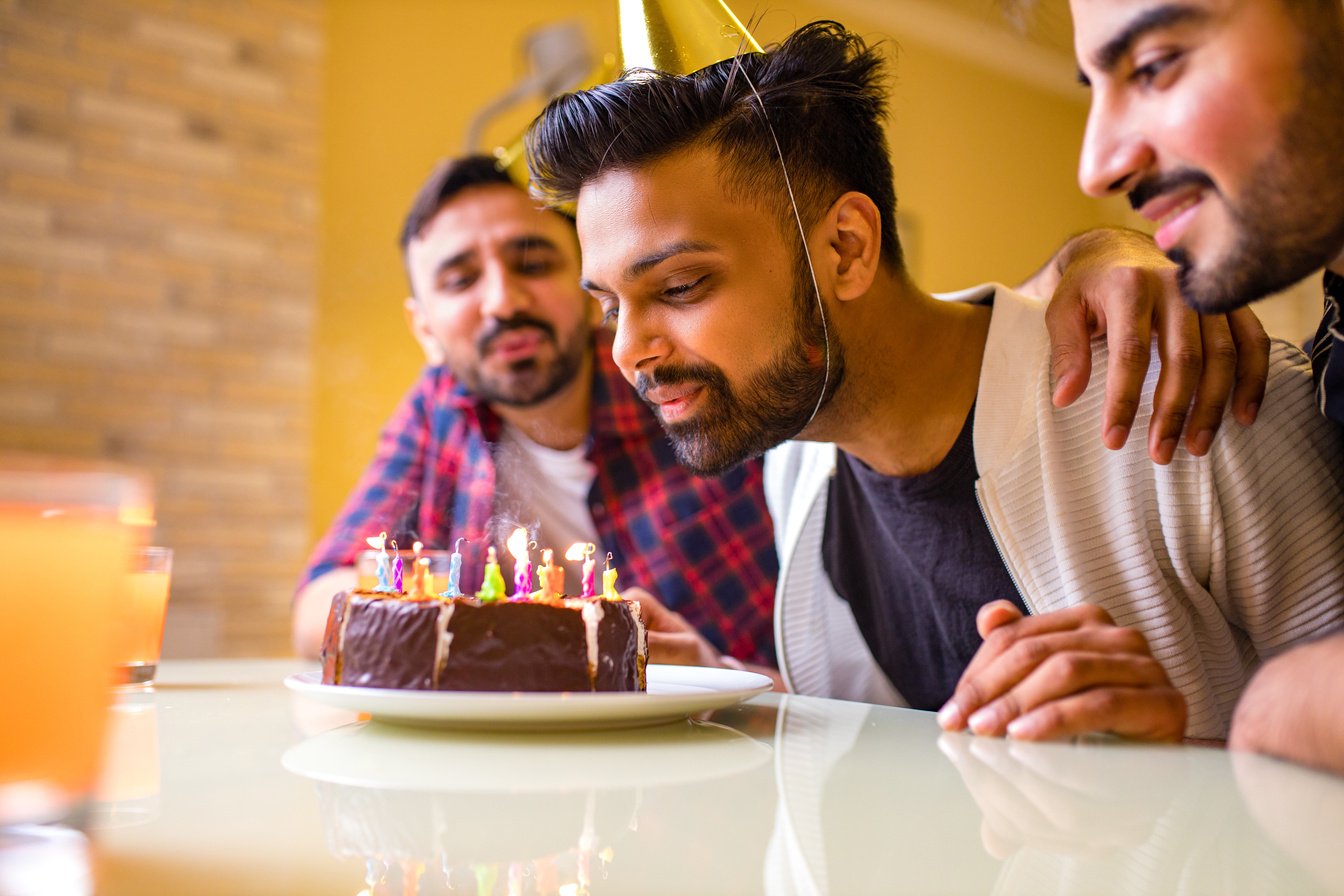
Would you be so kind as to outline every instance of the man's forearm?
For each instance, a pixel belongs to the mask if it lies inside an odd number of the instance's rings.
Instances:
[[[1264,665],[1248,686],[1236,709],[1229,744],[1232,748],[1264,753],[1344,775],[1344,658],[1344,631],[1287,651]]]
[[[353,567],[340,567],[329,571],[310,582],[296,595],[292,610],[292,643],[295,654],[303,658],[316,659],[319,655],[332,597],[340,591],[352,588],[357,584],[357,576]]]

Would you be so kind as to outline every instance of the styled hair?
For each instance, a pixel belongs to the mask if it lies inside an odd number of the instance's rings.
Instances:
[[[399,244],[404,254],[410,243],[439,212],[444,205],[465,189],[477,186],[499,184],[518,187],[506,172],[499,170],[496,159],[485,155],[469,155],[440,161],[416,194],[404,221],[399,238]]]
[[[721,161],[720,181],[733,200],[754,202],[779,216],[784,234],[797,233],[780,162],[786,167],[805,228],[812,226],[842,193],[856,190],[871,198],[881,213],[882,259],[895,271],[903,265],[895,224],[896,201],[891,163],[883,128],[887,109],[886,68],[882,55],[836,21],[817,21],[804,26],[767,52],[743,54],[684,76],[640,69],[627,71],[620,80],[554,99],[528,129],[525,140],[534,191],[550,204],[572,203],[583,186],[608,171],[638,168],[699,144],[714,149]]]

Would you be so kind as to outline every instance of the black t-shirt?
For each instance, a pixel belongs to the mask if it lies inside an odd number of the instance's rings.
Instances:
[[[836,592],[849,603],[872,653],[895,687],[915,709],[939,709],[952,694],[955,685],[981,643],[974,621],[979,607],[995,599],[1010,599],[1026,611],[981,512],[974,490],[977,474],[972,441],[973,408],[952,448],[934,470],[912,477],[885,477],[843,451],[838,452],[837,471],[830,485],[822,549],[824,568]]]
[[[1324,275],[1325,310],[1319,329],[1313,341],[1311,356],[1319,406],[1326,417],[1338,424],[1344,424],[1344,330],[1341,326],[1341,305],[1344,301],[1344,277],[1327,270]]]

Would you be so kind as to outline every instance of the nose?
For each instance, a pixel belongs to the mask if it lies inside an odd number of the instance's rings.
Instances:
[[[637,373],[652,371],[667,354],[667,340],[657,333],[647,315],[641,315],[636,311],[623,308],[616,319],[616,330],[613,343],[613,358],[627,380],[633,382]]]
[[[490,260],[484,266],[478,283],[482,316],[494,317],[500,319],[508,319],[521,310],[529,308],[532,303],[532,296],[523,279],[517,276],[501,260]]]
[[[1154,162],[1154,154],[1151,146],[1140,130],[1131,126],[1125,115],[1103,96],[1094,94],[1080,154],[1078,180],[1083,192],[1094,197],[1103,197],[1119,192],[1128,192]]]

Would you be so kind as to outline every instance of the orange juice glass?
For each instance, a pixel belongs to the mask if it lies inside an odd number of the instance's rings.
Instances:
[[[117,606],[127,598],[131,557],[152,518],[147,481],[130,471],[36,459],[0,456],[0,568],[6,580],[0,591],[0,704],[4,733],[0,740],[0,830],[10,825],[80,819],[96,780],[108,714],[110,671]]]
[[[128,686],[147,686],[153,683],[160,657],[166,608],[168,599],[173,553],[170,548],[153,546],[137,549],[133,556],[129,593],[126,600],[118,609],[118,636],[115,661],[116,683]]]

